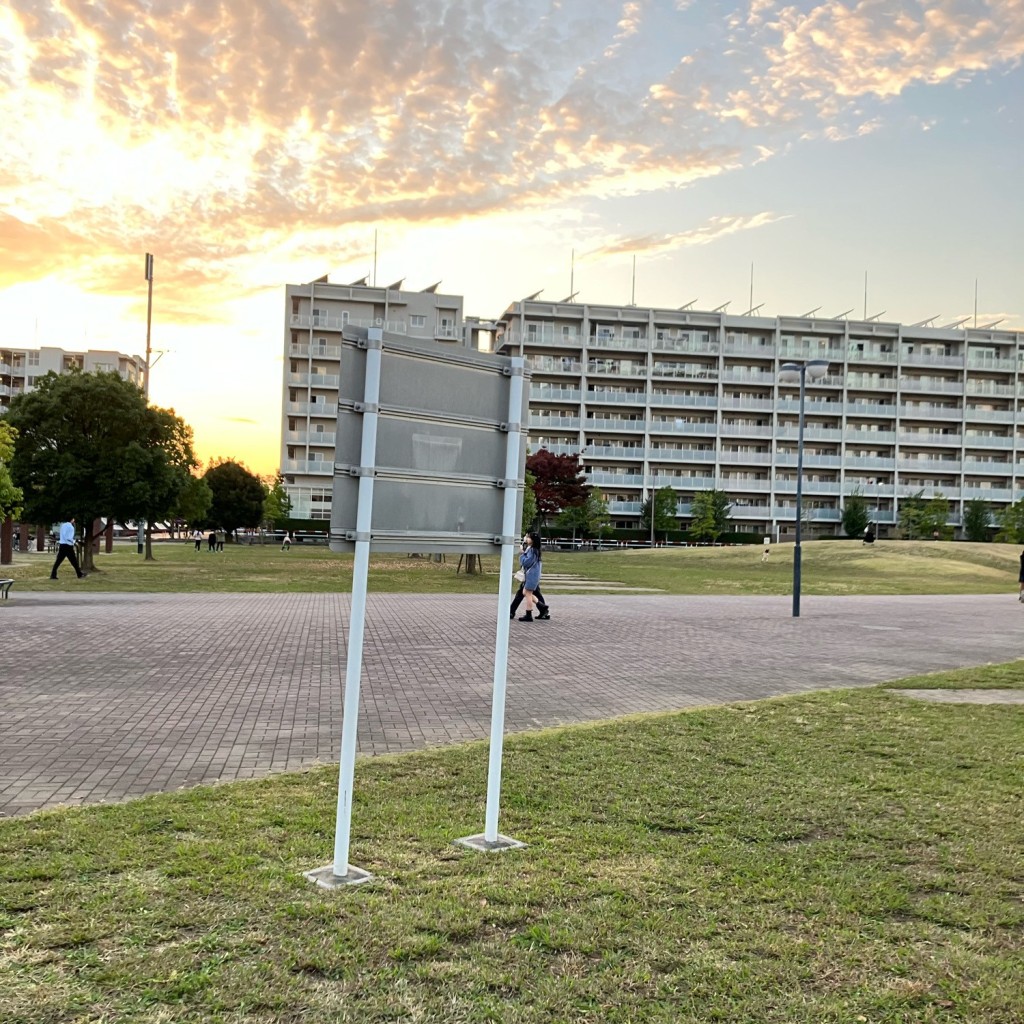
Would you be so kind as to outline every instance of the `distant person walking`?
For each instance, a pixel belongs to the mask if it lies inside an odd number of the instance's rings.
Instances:
[[[769,560],[770,554],[770,546],[766,545],[765,546],[762,553],[761,562],[763,563]]]
[[[290,532],[286,532],[283,539],[281,549],[283,551],[289,551],[291,546],[292,540]]]
[[[200,553],[202,544],[203,536],[202,532],[198,530],[193,530],[193,537],[195,545],[195,551]]]
[[[216,532],[210,531],[208,538],[208,552],[215,552],[217,539]]]
[[[542,571],[542,562],[541,539],[537,533],[531,532],[524,536],[522,544],[522,552],[520,556],[520,565],[525,577],[523,581],[524,599],[526,610],[525,614],[519,617],[518,621],[527,622],[535,621],[532,613],[537,604],[535,593],[539,589]]]
[[[1019,601],[1024,604],[1024,552],[1022,552],[1020,558],[1019,583]]]
[[[57,580],[57,569],[65,559],[69,561],[79,579],[85,576],[80,567],[75,550],[75,519],[72,517],[62,523],[59,530],[58,549],[57,557],[50,574],[50,580]]]
[[[224,529],[218,529],[216,532],[216,549],[219,553],[224,551],[224,547],[226,535]]]
[[[550,620],[550,609],[543,596],[539,585],[534,593],[537,603],[537,620]],[[517,610],[524,599],[524,594],[525,582],[521,582],[510,606],[510,618],[515,619]]]

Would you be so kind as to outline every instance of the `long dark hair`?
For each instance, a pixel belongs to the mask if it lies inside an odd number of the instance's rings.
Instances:
[[[529,532],[528,536],[530,537],[531,547],[535,552],[538,560],[541,558],[541,554],[542,542],[539,534],[534,532]]]

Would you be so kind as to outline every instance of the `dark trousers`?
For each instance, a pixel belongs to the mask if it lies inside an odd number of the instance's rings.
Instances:
[[[51,578],[56,578],[58,568],[66,558],[75,570],[77,576],[81,578],[82,574],[76,554],[74,545],[60,544],[58,550],[58,555],[51,571]]]
[[[201,538],[197,538],[195,541],[195,548],[196,552],[201,551],[201,546],[202,542]]]
[[[542,595],[539,587],[533,591],[537,604],[537,610],[539,615],[547,615],[549,612],[549,608]],[[524,590],[525,584],[521,583],[513,600],[510,609],[510,616],[514,616],[518,608],[524,599]]]

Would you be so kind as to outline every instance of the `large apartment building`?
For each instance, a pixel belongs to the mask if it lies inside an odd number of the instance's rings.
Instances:
[[[332,496],[342,332],[345,327],[381,327],[389,333],[436,340],[440,346],[463,344],[463,297],[438,293],[436,285],[420,291],[403,290],[401,281],[386,287],[369,286],[363,281],[347,285],[330,283],[323,279],[312,283],[287,286],[284,346],[281,471],[294,518],[329,520]]]
[[[1024,495],[1024,333],[987,327],[968,329],[806,317],[729,316],[725,313],[532,301],[514,302],[496,323],[495,351],[524,353],[531,366],[529,445],[559,453],[580,453],[590,482],[604,493],[617,527],[640,527],[640,504],[650,489],[671,486],[678,494],[678,515],[685,521],[695,492],[718,487],[731,497],[734,529],[785,537],[794,531],[799,387],[778,382],[780,363],[813,359],[829,360],[828,376],[807,386],[805,403],[804,474],[805,535],[837,534],[844,497],[857,490],[868,500],[871,517],[883,535],[897,521],[900,499],[920,492],[949,499],[949,523],[960,523],[965,501],[979,497],[996,509]]]
[[[55,347],[42,347],[37,349],[0,347],[0,413],[9,407],[11,398],[18,394],[33,390],[37,379],[49,372],[66,373],[76,369],[86,372],[117,372],[125,379],[142,384],[144,361],[141,357],[103,350],[70,351]]]

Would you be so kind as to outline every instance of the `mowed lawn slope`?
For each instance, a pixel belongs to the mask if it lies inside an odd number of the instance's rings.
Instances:
[[[135,552],[135,544],[118,544],[113,553],[96,557],[97,572],[81,582],[65,564],[59,582],[48,581],[53,555],[17,553],[13,565],[0,571],[17,579],[16,590],[81,590],[85,592],[343,592],[351,589],[352,556],[331,554],[326,548],[296,546],[284,553],[275,545],[228,545],[223,553],[195,552],[192,543],[176,542],[155,545],[156,561],[147,562]],[[856,541],[820,541],[803,544],[803,592],[818,595],[885,594],[992,594],[1016,591],[1020,549],[1012,545],[927,542],[879,542],[869,548]],[[773,546],[768,561],[761,563],[761,546],[667,548],[564,553],[550,551],[545,557],[546,589],[557,593],[561,588],[556,575],[569,574],[588,580],[650,589],[669,594],[731,594],[780,595],[792,592],[792,544]],[[484,558],[485,575],[468,576],[458,570],[458,558],[450,557],[444,563],[398,555],[375,555],[371,561],[370,590],[375,592],[440,593],[494,593],[497,584],[498,556]]]
[[[117,1021],[150,1024],[479,1024],[708,1024],[1020,1024],[1024,1017],[1021,965],[1024,918],[1024,805],[1021,790],[1024,707],[929,704],[879,688],[816,694],[509,737],[506,749],[501,830],[529,843],[526,849],[490,855],[459,850],[451,840],[482,828],[488,747],[479,744],[357,763],[351,859],[377,876],[368,886],[331,892],[315,889],[300,874],[329,860],[334,828],[336,768],[146,798],[122,805],[47,812],[0,823],[0,1017],[7,1024]],[[916,685],[983,687],[994,670],[982,668],[913,680]],[[997,670],[1000,686],[1021,687],[1024,661]]]

